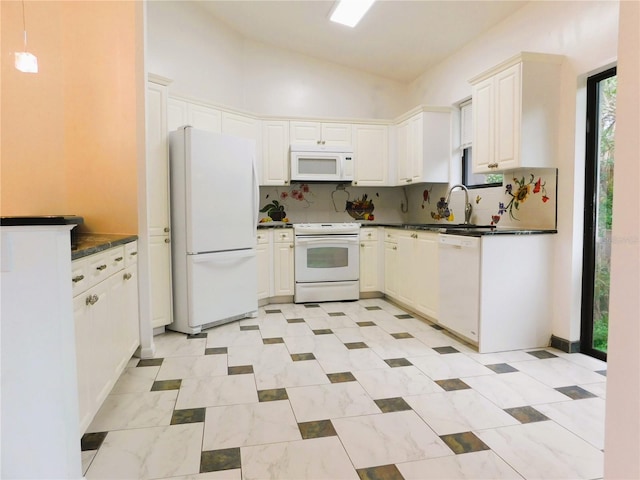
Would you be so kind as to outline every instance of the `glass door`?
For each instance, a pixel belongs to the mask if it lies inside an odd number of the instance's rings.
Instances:
[[[614,159],[614,138],[616,119],[616,100],[617,86],[616,67],[591,77],[587,80],[587,123],[585,187],[583,266],[582,299],[581,352],[605,360],[607,356],[610,265]]]

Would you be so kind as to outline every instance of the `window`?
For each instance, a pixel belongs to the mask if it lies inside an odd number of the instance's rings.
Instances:
[[[460,116],[461,122],[460,129],[461,133],[462,167],[462,184],[469,188],[476,188],[502,186],[503,178],[502,173],[478,174],[473,173],[472,150],[472,106],[471,101],[461,104],[460,109],[461,114]]]

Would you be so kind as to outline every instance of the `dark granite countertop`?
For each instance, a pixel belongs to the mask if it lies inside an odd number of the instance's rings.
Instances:
[[[293,223],[289,223],[273,221],[271,222],[258,223],[257,227],[258,229],[273,228],[293,228]]]
[[[107,234],[81,234],[78,234],[77,248],[72,248],[72,260],[74,260],[100,252],[117,246],[135,241],[138,239],[137,235]]]

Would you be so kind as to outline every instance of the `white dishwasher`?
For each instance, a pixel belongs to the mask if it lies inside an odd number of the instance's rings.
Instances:
[[[445,234],[439,234],[439,276],[440,282],[439,323],[448,329],[474,342],[478,342],[478,333],[480,305],[480,277],[481,239],[477,237]]]

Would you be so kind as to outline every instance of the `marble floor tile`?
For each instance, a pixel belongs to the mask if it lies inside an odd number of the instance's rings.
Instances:
[[[605,401],[600,398],[592,398],[536,406],[537,410],[599,449],[604,449],[605,406]]]
[[[330,383],[325,371],[321,367],[317,360],[299,361],[295,362],[289,357],[287,362],[263,364],[256,364],[254,369],[255,381],[258,390],[263,390],[325,384]]]
[[[114,386],[110,394],[139,393],[149,392],[158,373],[161,367],[141,367],[125,368],[123,372]],[[175,378],[182,378],[180,377],[172,377]]]
[[[379,465],[393,464],[449,455],[453,454],[440,438],[425,424],[415,412],[411,411],[396,412],[335,419],[332,423],[350,458],[356,468],[364,468]]]
[[[345,417],[380,413],[380,409],[357,381],[324,385],[290,388],[286,390],[298,422],[307,422],[316,420],[333,419]]]
[[[301,440],[301,435],[289,401],[284,400],[251,404],[223,406],[207,408],[202,449],[211,450],[296,440]]]
[[[344,352],[345,348],[344,343],[335,335],[314,335],[310,336],[284,337],[284,342],[290,354],[301,353],[312,353],[323,352],[327,355],[330,355],[336,352]]]
[[[481,354],[477,352],[465,352],[466,355],[484,365],[516,362],[525,361],[535,361],[535,359],[525,351],[520,350],[511,351],[494,353],[489,353]]]
[[[207,340],[203,338],[189,339],[185,334],[176,332],[168,332],[154,337],[154,341],[156,349],[154,357],[163,358],[178,356],[190,356],[203,355]]]
[[[496,374],[461,378],[464,382],[498,406],[503,409],[515,407],[563,401],[567,400],[566,396],[521,372],[512,372],[514,373]]]
[[[403,397],[406,401],[438,435],[444,435],[474,430],[520,424],[517,420],[475,391],[467,389],[447,392]]]
[[[260,326],[260,331],[263,338],[278,337],[308,336],[313,335],[313,333],[308,322],[300,323],[288,323],[283,316],[282,320],[276,321],[269,321]]]
[[[463,344],[442,331],[437,330],[430,326],[431,330],[422,330],[414,331],[410,329],[408,331],[427,346],[431,348],[446,346],[453,346],[462,351],[459,347]]]
[[[175,409],[184,409],[250,403],[257,403],[258,399],[254,375],[250,374],[241,375],[210,377],[186,378],[182,383],[175,405]]]
[[[362,342],[381,343],[390,342],[395,339],[387,332],[375,324],[374,326],[362,327],[359,326],[347,328],[339,328],[334,330],[335,336],[342,342],[346,343],[364,341]]]
[[[229,366],[252,365],[269,365],[285,363],[291,363],[290,354],[285,344],[277,344],[267,345],[263,344],[257,345],[243,345],[231,346],[228,348],[227,361]]]
[[[606,370],[607,368],[607,362],[589,356],[581,353],[569,353],[558,351],[554,352],[560,357],[568,361],[569,361],[589,370],[595,371]]]
[[[110,432],[97,454],[87,472],[86,479],[153,479],[171,477],[180,475],[197,474],[199,470],[201,446],[203,431],[203,423],[146,428]]]
[[[601,398],[606,399],[606,382],[601,382],[597,383],[594,383],[578,385],[582,388],[596,395]]]
[[[243,480],[263,480],[267,479],[280,480],[325,479],[358,480],[358,477],[339,439],[334,436],[265,445],[241,447],[242,469]]]
[[[602,376],[590,370],[559,357],[530,362],[511,362],[510,365],[522,372],[553,388],[574,385],[581,383],[596,383],[602,381]]]
[[[442,457],[412,462],[401,463],[396,466],[405,480],[486,480],[505,479],[522,480],[521,476],[503,460],[491,451],[481,451],[458,455]]]
[[[316,317],[305,318],[306,325],[313,330],[320,329],[331,329],[355,327],[357,326],[356,321],[349,317],[345,315],[346,316],[338,316]]]
[[[183,379],[187,378],[211,376],[227,375],[227,357],[224,355],[204,355],[196,357],[170,357],[165,359],[157,375],[156,380]]]
[[[356,379],[373,399],[380,399],[396,397],[403,397],[409,395],[417,395],[437,392],[441,392],[443,389],[414,366],[401,367],[384,369],[362,370],[352,372]]]
[[[388,368],[389,366],[374,352],[370,349],[360,349],[350,350],[345,348],[341,351],[330,352],[320,351],[314,353],[320,365],[326,373],[335,373],[349,371],[353,371],[369,369]]]
[[[462,353],[449,353],[442,355],[430,355],[415,357],[409,357],[409,361],[431,378],[437,380],[475,376],[490,375],[496,375],[493,371],[478,363]]]
[[[398,339],[391,337],[394,342],[390,341],[380,341],[368,342],[369,347],[377,354],[384,359],[404,357],[415,357],[427,355],[435,355],[436,353],[417,338],[406,338]]]
[[[109,395],[96,414],[87,431],[88,433],[140,428],[165,425],[169,425],[178,394],[177,390]]]
[[[242,480],[241,469],[229,469],[231,470],[226,470],[202,473],[190,475],[181,476],[177,477],[172,477],[167,480]]]
[[[479,431],[475,432],[490,448],[521,475],[528,479],[588,479],[601,478],[603,474],[603,452],[588,443],[551,420]]]
[[[237,324],[232,323],[227,325],[235,328],[229,328],[225,330],[215,331],[210,331],[207,339],[206,340],[206,347],[210,348],[215,347],[227,347],[241,345],[262,345],[262,336],[259,330],[241,331]]]

